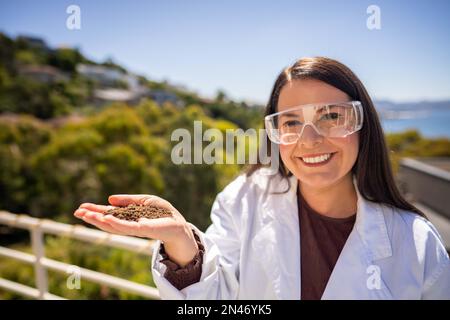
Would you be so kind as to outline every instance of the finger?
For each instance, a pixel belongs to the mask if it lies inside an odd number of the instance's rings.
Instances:
[[[136,195],[122,194],[118,194],[116,195],[111,195],[108,199],[109,203],[114,206],[126,206],[130,204],[147,204],[144,202],[152,196],[148,195]]]
[[[138,222],[134,221],[130,221],[119,219],[115,217],[112,215],[106,215],[104,216],[103,217],[104,221],[110,225],[110,226],[119,231],[130,235],[137,236],[143,236],[141,232],[141,228]]]
[[[141,218],[137,221],[140,225],[141,230],[151,234],[156,233],[158,233],[160,230],[165,229],[172,228],[174,225],[174,218],[170,217],[160,217],[162,218],[151,219],[145,218]]]
[[[103,216],[96,216],[100,214],[92,212],[86,212],[82,219],[86,222],[93,225],[102,230],[111,233],[122,235],[126,235],[126,233],[124,233],[116,229],[103,220]]]
[[[86,210],[82,209],[78,208],[80,209],[78,209],[74,212],[74,216],[81,219],[84,215],[86,212]]]
[[[83,219],[85,222],[90,224],[93,225],[99,229],[100,229],[109,233],[121,235],[128,235],[115,229],[111,226],[105,222],[100,222],[97,220],[90,218],[84,217]]]
[[[80,208],[82,208],[86,209],[90,211],[96,211],[94,212],[104,213],[109,210],[116,208],[115,206],[105,205],[99,205],[91,203],[84,203],[80,205]]]

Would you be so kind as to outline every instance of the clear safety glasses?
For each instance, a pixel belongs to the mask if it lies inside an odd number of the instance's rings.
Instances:
[[[361,129],[363,124],[363,112],[361,102],[357,101],[346,102],[315,104],[302,105],[291,108],[287,110],[269,115],[265,117],[265,125],[268,136],[271,141],[278,144],[291,144],[296,143],[301,136],[306,126],[309,125],[320,135],[327,137],[345,137]]]

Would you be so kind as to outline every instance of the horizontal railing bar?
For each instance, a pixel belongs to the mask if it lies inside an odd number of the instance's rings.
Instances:
[[[159,299],[159,294],[157,289],[153,287],[140,284],[113,276],[87,269],[79,267],[80,276],[81,278],[98,284],[102,284],[114,288],[134,293],[146,297],[154,299]],[[35,258],[33,255],[16,250],[3,247],[0,246],[0,256],[3,256],[19,260],[31,264],[35,263]],[[66,273],[72,265],[47,258],[42,258],[41,261],[42,265],[49,269],[63,273]]]
[[[40,219],[20,214],[14,214],[4,211],[0,211],[0,223],[13,227],[31,230],[39,225],[44,233],[67,237],[87,242],[111,247],[124,249],[146,255],[151,256],[153,248],[156,242],[153,240],[140,239],[140,238],[125,236],[111,234],[106,232],[89,228],[79,225],[73,225],[61,223],[45,219]]]
[[[34,255],[26,253],[21,251],[8,248],[0,246],[0,256],[2,256],[14,259],[31,264],[33,264],[36,262],[36,258]]]
[[[400,164],[420,172],[422,172],[437,178],[440,179],[445,180],[450,183],[450,172],[423,162],[412,158],[404,158],[400,160]]]
[[[36,299],[38,299],[39,295],[39,290],[16,282],[11,281],[6,279],[0,278],[0,288],[20,294],[20,295]],[[45,293],[44,295],[44,299],[47,300],[66,300],[65,298],[55,295],[49,293]]]
[[[159,299],[159,294],[156,288],[134,282],[91,270],[79,267],[80,277],[85,280],[86,280],[100,284],[106,285],[113,288],[124,290],[146,297],[154,299]],[[60,272],[65,273],[72,265],[65,263],[46,258],[43,258],[41,263],[49,269]]]

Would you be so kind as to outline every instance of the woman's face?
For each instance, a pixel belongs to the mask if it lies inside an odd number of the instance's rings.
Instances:
[[[327,188],[339,182],[342,178],[351,176],[351,170],[357,158],[359,141],[359,132],[354,133],[344,138],[329,138],[321,136],[310,126],[306,126],[301,137],[296,143],[288,145],[280,145],[280,152],[282,160],[285,165],[294,176],[304,185],[308,185],[312,188]],[[283,111],[296,106],[305,104],[350,101],[349,96],[345,93],[334,87],[318,80],[294,80],[287,83],[282,89],[279,96],[278,105],[278,111]],[[305,163],[304,159],[327,154],[332,154],[331,159],[323,163],[312,166]]]

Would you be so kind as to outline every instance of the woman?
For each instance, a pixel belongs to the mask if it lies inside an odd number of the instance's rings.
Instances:
[[[275,82],[266,111],[265,126],[270,140],[279,146],[281,165],[277,174],[268,176],[260,164],[255,166],[232,182],[217,196],[212,208],[212,224],[205,233],[186,221],[170,203],[158,197],[147,195],[116,195],[109,198],[111,205],[120,206],[132,203],[154,204],[166,207],[174,213],[173,218],[127,222],[102,214],[110,207],[85,203],[75,212],[76,216],[108,232],[159,239],[152,258],[152,273],[162,298],[177,299],[450,299],[450,259],[436,230],[420,211],[403,199],[394,183],[382,129],[372,102],[360,80],[345,65],[331,59],[318,57],[301,59],[281,73]]]

